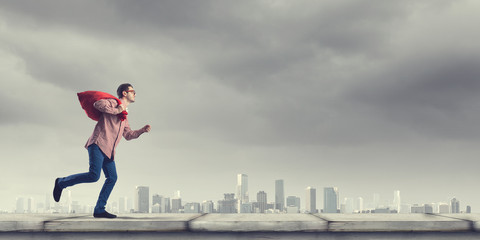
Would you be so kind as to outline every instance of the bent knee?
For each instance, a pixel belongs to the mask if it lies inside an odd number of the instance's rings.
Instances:
[[[93,182],[97,182],[100,178],[100,174],[98,173],[93,172],[89,172],[89,175],[88,176],[90,181]]]

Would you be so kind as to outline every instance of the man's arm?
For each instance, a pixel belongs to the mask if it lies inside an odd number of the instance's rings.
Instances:
[[[128,120],[127,121],[124,129],[123,136],[126,140],[130,140],[138,138],[141,134],[148,132],[151,130],[151,126],[149,125],[147,125],[142,128],[138,130],[132,130],[129,125]]]
[[[124,109],[123,105],[122,105],[117,104],[115,100],[106,99],[102,99],[97,101],[92,105],[101,112],[107,113],[109,114],[116,115],[122,112]]]

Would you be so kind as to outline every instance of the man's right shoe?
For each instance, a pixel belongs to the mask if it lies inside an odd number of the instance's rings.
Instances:
[[[59,202],[63,188],[60,187],[58,183],[59,179],[58,177],[55,181],[55,183],[53,193],[54,200],[57,202]]]
[[[113,214],[111,214],[107,212],[102,212],[104,213],[95,213],[92,215],[96,218],[116,218],[117,216]]]

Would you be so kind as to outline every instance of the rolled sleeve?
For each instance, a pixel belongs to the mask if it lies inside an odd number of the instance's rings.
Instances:
[[[102,99],[97,101],[92,105],[101,112],[110,114],[115,115],[119,114],[120,112],[118,108],[117,107],[118,105],[115,100],[111,99]]]

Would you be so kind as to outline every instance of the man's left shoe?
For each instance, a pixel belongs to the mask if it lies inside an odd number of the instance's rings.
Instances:
[[[92,215],[96,218],[116,218],[117,216],[113,214],[111,214],[107,212],[102,212],[104,213],[95,213]]]
[[[53,193],[54,200],[57,202],[59,202],[62,192],[63,188],[60,187],[58,183],[59,179],[58,177],[55,181]]]

